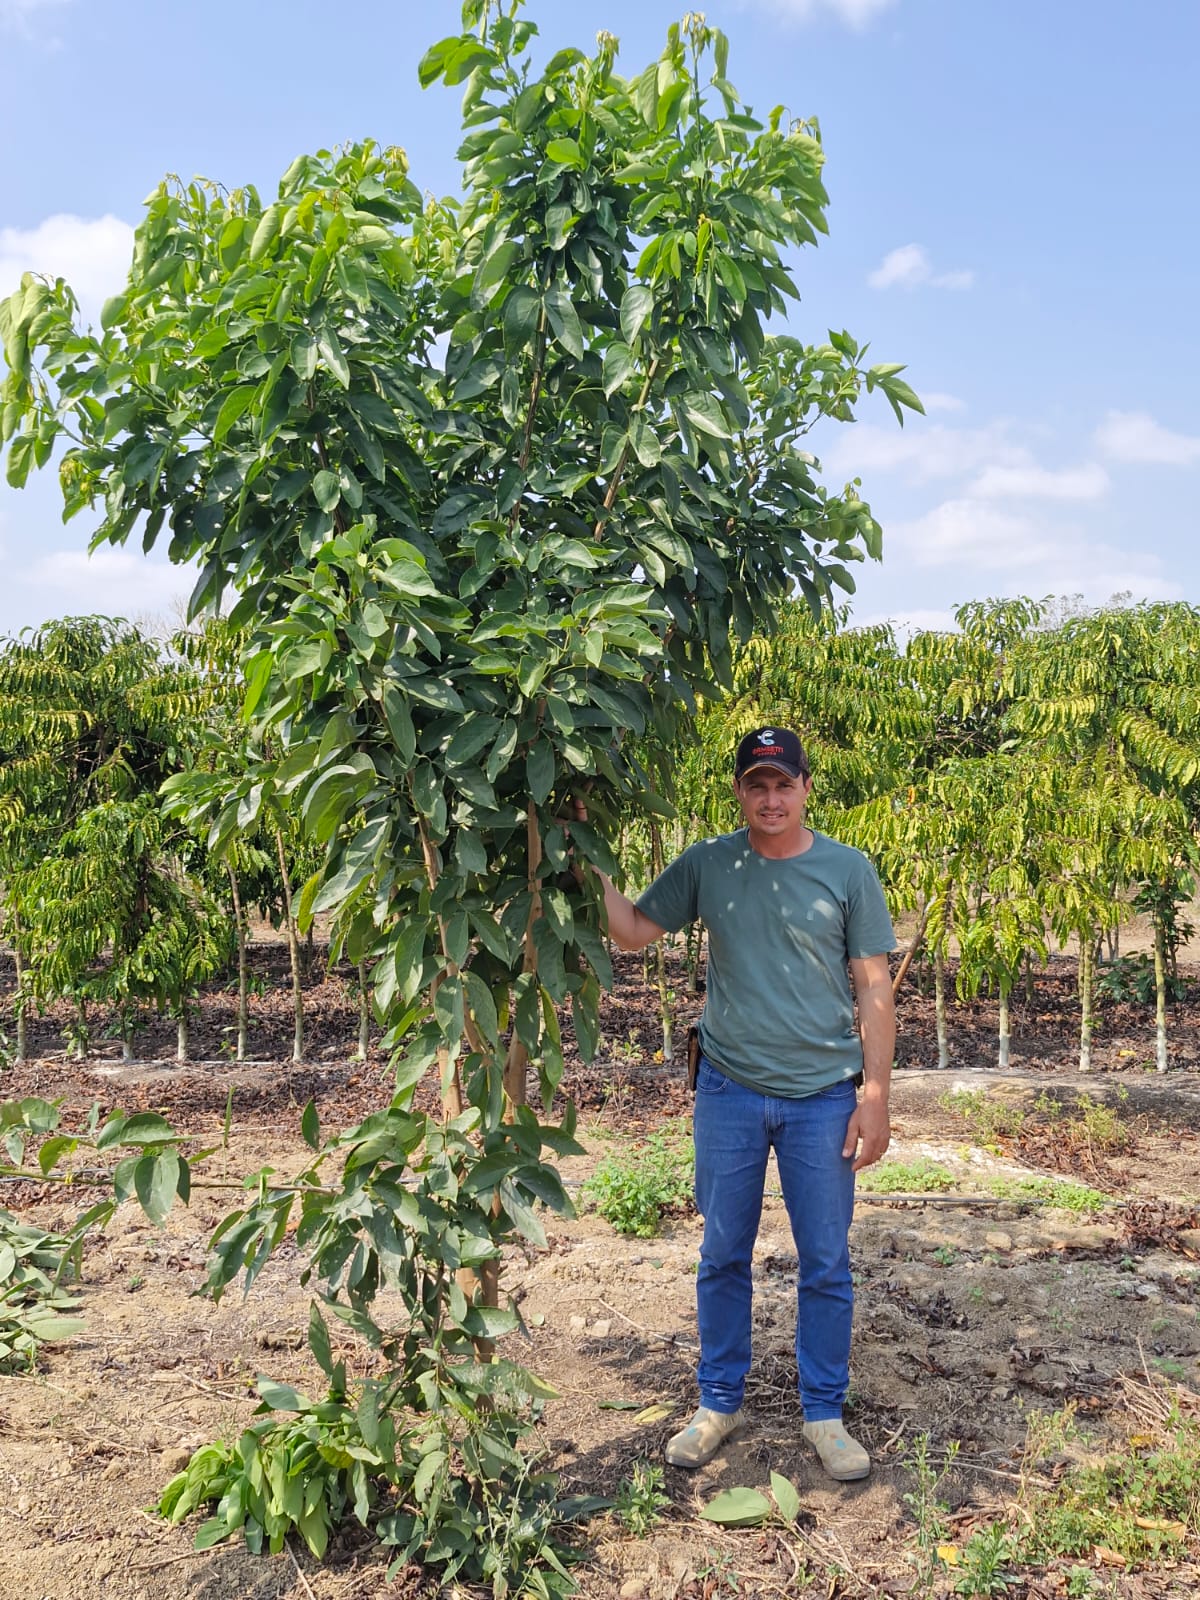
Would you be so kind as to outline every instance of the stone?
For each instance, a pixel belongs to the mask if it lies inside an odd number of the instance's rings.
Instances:
[[[1005,1303],[1006,1297],[1003,1293],[997,1290],[993,1290],[987,1294],[986,1299],[988,1304],[993,1307],[997,1307],[1001,1306]]]
[[[580,1315],[571,1315],[568,1321],[568,1327],[570,1332],[581,1333],[585,1331],[587,1326],[587,1322],[586,1318]]]
[[[160,1459],[163,1471],[172,1476],[186,1469],[190,1460],[190,1452],[182,1448],[173,1448],[162,1451]]]
[[[648,1593],[648,1580],[645,1576],[636,1575],[623,1583],[619,1591],[620,1600],[645,1600]]]
[[[1014,1242],[1011,1234],[1001,1230],[994,1230],[986,1233],[984,1242],[987,1248],[994,1251],[1009,1252],[1014,1249]]]
[[[611,1320],[599,1320],[594,1323],[590,1331],[592,1336],[599,1339],[609,1338],[611,1331]]]

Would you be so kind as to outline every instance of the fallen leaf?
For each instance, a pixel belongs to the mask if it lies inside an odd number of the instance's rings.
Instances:
[[[1134,1519],[1137,1527],[1148,1530],[1161,1531],[1168,1533],[1173,1537],[1181,1539],[1186,1535],[1186,1527],[1183,1522],[1160,1518],[1152,1518],[1139,1516]]]
[[[620,1411],[637,1411],[643,1404],[638,1400],[612,1399],[601,1399],[598,1403],[599,1409],[606,1409]]]
[[[1102,1564],[1115,1567],[1123,1567],[1127,1566],[1126,1558],[1118,1552],[1099,1545],[1093,1551]]]
[[[1152,1447],[1155,1443],[1155,1439],[1153,1435],[1143,1433],[1139,1433],[1131,1436],[1129,1440],[1130,1445],[1134,1448],[1147,1448]]]
[[[958,1547],[951,1544],[942,1544],[937,1547],[937,1557],[945,1564],[949,1566],[955,1566],[959,1565],[960,1553]]]
[[[638,1424],[648,1424],[664,1420],[673,1414],[676,1409],[675,1404],[657,1403],[644,1408],[632,1420]]]

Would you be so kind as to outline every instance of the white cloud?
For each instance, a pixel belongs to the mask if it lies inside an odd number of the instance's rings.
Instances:
[[[1053,470],[1031,465],[987,465],[966,491],[968,497],[990,499],[1013,498],[1073,501],[1093,501],[1101,498],[1108,492],[1109,478],[1103,468],[1092,462],[1079,467]]]
[[[110,214],[93,220],[63,213],[50,216],[32,229],[0,228],[0,297],[9,295],[19,286],[23,273],[30,272],[65,278],[79,299],[85,320],[96,320],[104,300],[121,290],[127,276],[132,253],[134,230],[129,224]]]
[[[129,550],[107,547],[88,555],[84,550],[57,551],[32,562],[16,579],[22,591],[21,611],[40,622],[52,617],[91,614],[127,617],[174,615],[181,603],[185,603],[196,579],[190,568],[173,566]]]
[[[0,0],[0,32],[14,33],[23,38],[38,41],[54,48],[61,42],[54,33],[40,33],[33,20],[39,13],[46,14],[70,2],[70,0]]]
[[[1190,465],[1200,460],[1200,436],[1183,434],[1167,429],[1146,412],[1124,412],[1111,410],[1096,432],[1095,440],[1098,447],[1116,460],[1145,464]]]
[[[1179,598],[1181,586],[1163,576],[1160,558],[1145,552],[1132,553],[1090,537],[1086,529],[1070,522],[1042,520],[1028,513],[1010,511],[985,501],[964,497],[946,501],[918,519],[884,526],[885,561],[888,557],[926,569],[961,567],[964,593],[977,594],[985,588],[1011,594],[1079,593],[1086,603],[1103,603],[1115,593],[1129,591],[1139,598],[1155,600]],[[997,586],[994,574],[1004,574]]]
[[[823,465],[833,478],[883,471],[897,471],[908,483],[919,484],[979,471],[990,466],[1026,467],[1033,463],[1028,449],[1011,438],[1011,425],[1003,420],[978,428],[954,428],[941,423],[925,424],[917,417],[901,428],[863,423],[838,431],[820,454]]]
[[[761,9],[768,9],[785,20],[801,23],[807,23],[829,16],[856,31],[863,31],[881,14],[896,4],[896,0],[752,0]]]
[[[899,641],[905,644],[915,633],[928,632],[958,632],[958,625],[952,609],[905,609],[886,613],[874,613],[860,617],[856,614],[852,615],[852,626],[865,628],[882,624],[890,625]]]
[[[869,286],[878,289],[901,287],[909,290],[922,286],[956,290],[970,289],[974,281],[974,272],[964,269],[935,273],[928,253],[923,246],[913,243],[892,250],[868,277]]]
[[[920,396],[927,415],[939,412],[959,413],[966,409],[966,402],[955,395],[943,392],[934,391],[930,392],[922,392]]]

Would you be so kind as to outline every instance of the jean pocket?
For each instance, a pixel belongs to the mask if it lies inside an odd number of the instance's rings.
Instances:
[[[706,1057],[702,1055],[698,1067],[696,1084],[697,1092],[702,1092],[708,1094],[720,1093],[726,1089],[729,1081]]]

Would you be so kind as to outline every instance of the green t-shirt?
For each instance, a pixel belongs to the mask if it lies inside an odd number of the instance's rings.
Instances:
[[[861,1043],[855,1028],[848,959],[890,953],[896,941],[876,870],[859,851],[815,832],[811,847],[801,855],[779,860],[762,857],[750,846],[747,828],[692,845],[663,872],[637,901],[638,909],[669,933],[701,919],[708,933],[707,997],[699,1031],[705,1055],[726,1075],[764,1094],[802,1098],[859,1073],[863,1063]]]

